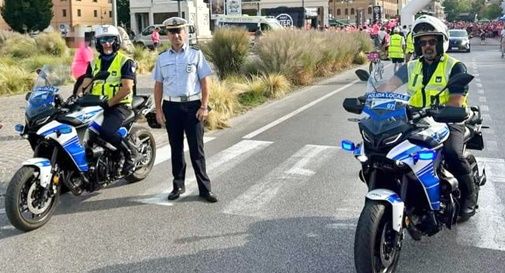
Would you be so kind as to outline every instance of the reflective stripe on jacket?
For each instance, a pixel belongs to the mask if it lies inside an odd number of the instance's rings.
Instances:
[[[115,96],[117,92],[119,92],[121,85],[121,68],[130,58],[126,56],[119,52],[118,51],[108,70],[109,76],[105,81],[101,80],[96,80],[93,85],[91,93],[94,95],[101,95],[105,96],[110,99]],[[98,57],[93,60],[92,65],[92,75],[95,76],[100,72],[101,68],[101,59]],[[123,104],[131,105],[133,99],[130,91],[130,94],[121,100],[120,103]]]

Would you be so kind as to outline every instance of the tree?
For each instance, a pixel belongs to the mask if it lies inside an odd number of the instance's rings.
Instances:
[[[7,24],[15,31],[23,33],[37,31],[41,31],[48,27],[53,16],[52,6],[53,8],[52,0],[5,0],[4,5],[0,8],[1,14]]]
[[[130,6],[129,8],[130,1],[128,0],[117,0],[117,4],[118,20],[119,25],[123,25],[123,24],[127,27],[125,28],[130,28]]]
[[[496,4],[492,3],[494,4],[489,5],[482,9],[480,16],[482,18],[486,18],[492,20],[502,16],[502,11],[501,7],[497,4]]]

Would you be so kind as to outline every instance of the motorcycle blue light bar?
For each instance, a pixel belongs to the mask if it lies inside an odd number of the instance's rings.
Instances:
[[[434,160],[436,157],[436,151],[428,150],[430,151],[419,151],[417,154],[419,160]]]
[[[16,124],[15,126],[15,130],[16,132],[21,134],[24,130],[24,126],[20,124]]]
[[[351,141],[347,140],[342,140],[341,145],[342,149],[348,151],[354,151],[356,149],[356,145]]]

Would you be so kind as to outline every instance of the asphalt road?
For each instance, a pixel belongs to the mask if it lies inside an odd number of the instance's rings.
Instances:
[[[147,179],[134,185],[118,184],[98,192],[77,197],[69,195],[63,195],[56,213],[46,226],[28,233],[18,232],[8,222],[4,213],[0,209],[0,272],[246,272],[354,272],[353,245],[355,228],[363,203],[367,187],[356,178],[360,163],[337,147],[341,138],[359,140],[357,125],[346,120],[353,116],[342,109],[343,98],[360,95],[364,87],[350,71],[299,91],[286,98],[265,105],[233,120],[232,128],[206,135],[206,149],[209,175],[220,202],[212,204],[199,200],[192,169],[188,168],[187,192],[179,200],[168,202],[166,198],[171,188],[168,149],[160,147],[157,164]],[[505,61],[500,58],[497,48],[475,46],[470,54],[454,53],[455,57],[466,63],[470,72],[477,76],[471,85],[471,104],[482,105],[486,125],[492,126],[485,133],[486,149],[476,154],[489,170],[488,184],[482,188],[479,213],[466,223],[416,243],[407,236],[403,249],[398,272],[477,272],[482,273],[505,272],[504,204],[505,196],[505,157],[501,137],[505,131],[505,109],[502,105]]]

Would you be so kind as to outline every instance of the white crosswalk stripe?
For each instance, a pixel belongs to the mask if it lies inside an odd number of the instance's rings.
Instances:
[[[338,151],[338,147],[330,146],[306,145],[292,156],[269,173],[258,183],[250,187],[247,191],[231,202],[224,208],[223,212],[227,214],[242,215],[259,217],[263,216],[262,208],[268,203],[277,195],[286,184],[299,184],[308,181],[316,172],[321,165],[329,160],[335,153],[330,152],[330,150]]]
[[[207,161],[210,162],[207,166],[207,171],[210,177],[213,178],[217,177],[241,163],[257,152],[264,149],[273,143],[268,141],[244,140],[224,150],[209,158]],[[174,202],[168,202],[167,197],[168,193],[171,189],[171,185],[168,185],[167,181],[163,181],[155,187],[148,189],[143,195],[148,197],[136,200],[140,202],[152,204],[171,206]],[[197,190],[197,184],[193,173],[190,173],[186,179],[185,184],[186,192],[181,196],[183,197],[191,194]],[[154,194],[154,196],[148,196]]]
[[[505,234],[505,220],[503,216],[505,208],[496,191],[495,183],[501,183],[505,182],[505,160],[492,158],[477,158],[478,162],[480,168],[485,168],[487,176],[487,183],[480,189],[478,202],[479,208],[475,216],[471,218],[468,222],[457,226],[458,239],[458,243],[474,246],[482,248],[505,251],[505,237],[502,236]]]
[[[157,165],[161,163],[170,159],[171,157],[171,150],[170,145],[167,145],[156,150],[156,157],[154,165],[156,166]],[[212,137],[204,137],[204,143],[206,143],[216,138]],[[189,148],[186,142],[185,145],[184,150],[186,153],[189,149]]]

